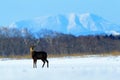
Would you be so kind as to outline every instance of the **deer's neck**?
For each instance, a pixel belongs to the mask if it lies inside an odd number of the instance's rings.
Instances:
[[[31,47],[30,49],[30,53],[32,53],[34,51]]]

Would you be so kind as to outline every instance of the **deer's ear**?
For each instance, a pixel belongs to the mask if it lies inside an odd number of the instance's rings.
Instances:
[[[35,45],[31,44],[30,43],[29,47],[35,47]]]
[[[29,46],[34,48],[36,46],[33,45]]]

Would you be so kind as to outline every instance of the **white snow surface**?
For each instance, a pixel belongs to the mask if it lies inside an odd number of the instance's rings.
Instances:
[[[37,68],[32,68],[32,59],[22,59],[18,60],[12,59],[0,59],[0,80],[120,80],[120,56],[115,57],[111,56],[107,57],[99,57],[94,56],[90,57],[73,57],[55,58],[48,58],[49,62],[49,68],[46,67],[46,64],[44,68],[41,68],[42,64],[42,61],[39,60],[38,63]]]

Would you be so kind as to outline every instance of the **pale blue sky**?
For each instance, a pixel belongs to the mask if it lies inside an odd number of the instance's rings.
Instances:
[[[5,26],[8,25],[13,22],[16,21],[27,19],[33,19],[33,18],[45,15],[63,14],[74,13],[80,13],[80,14],[84,13],[88,13],[88,12],[96,14],[110,21],[111,22],[118,24],[120,24],[120,0],[0,0],[0,27],[1,25]]]

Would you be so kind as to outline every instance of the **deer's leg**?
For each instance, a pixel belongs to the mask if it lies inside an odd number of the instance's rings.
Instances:
[[[45,64],[45,60],[41,60],[43,61],[42,69],[43,68]]]
[[[36,58],[35,64],[35,68],[37,68],[37,60]]]
[[[37,59],[34,59],[33,62],[33,68],[37,68],[37,64],[35,63],[37,63]]]
[[[47,59],[45,60],[47,63],[47,69],[49,66],[49,61]]]
[[[35,61],[33,59],[33,69],[35,66],[35,62],[34,64]]]

